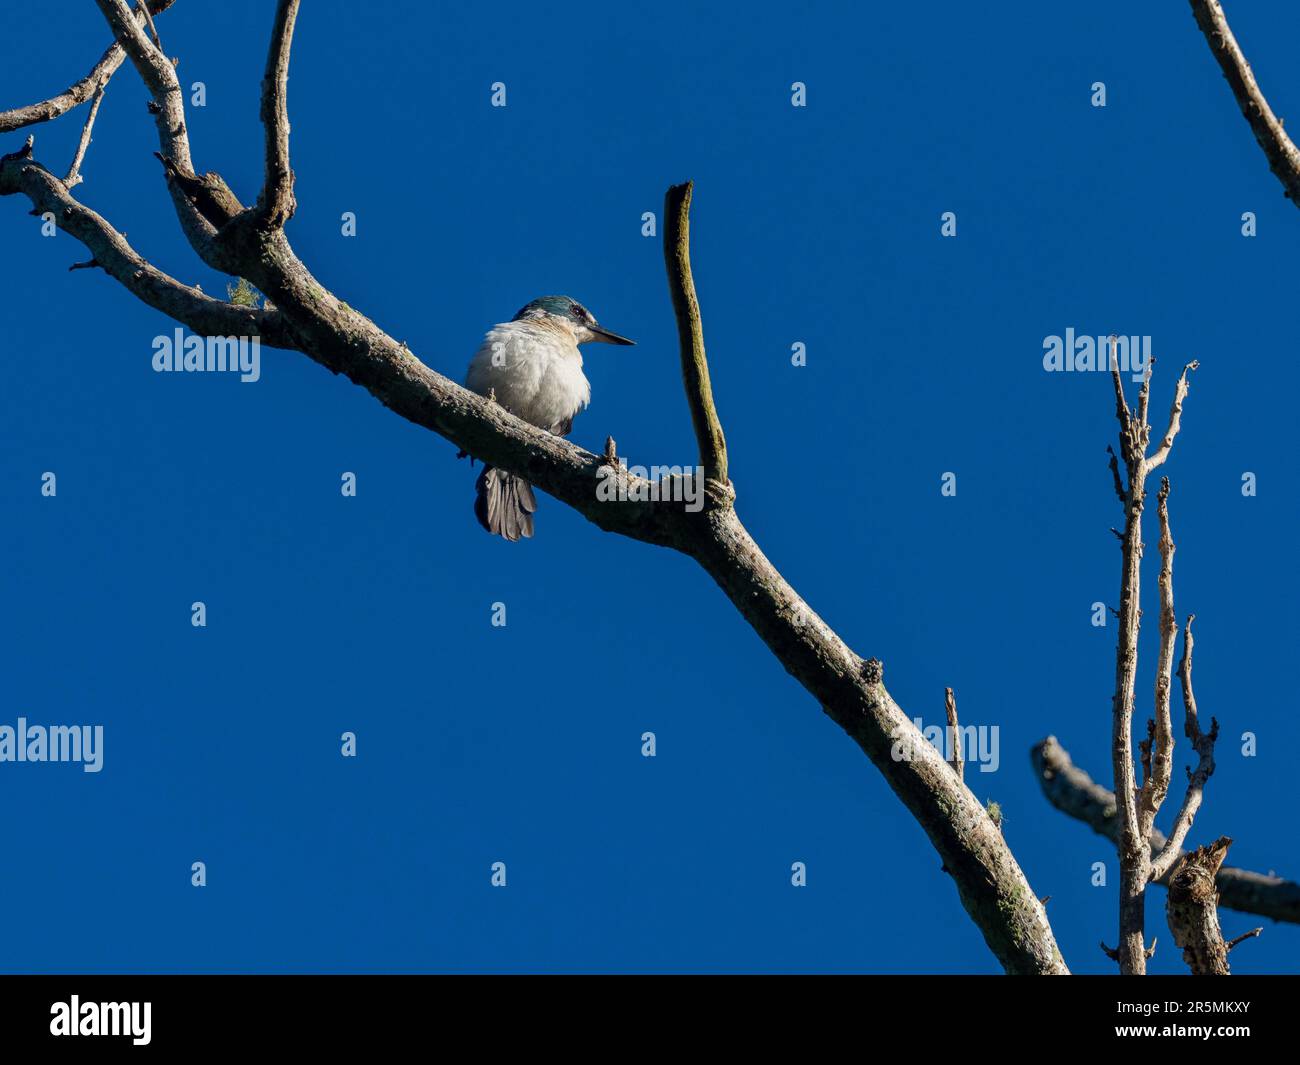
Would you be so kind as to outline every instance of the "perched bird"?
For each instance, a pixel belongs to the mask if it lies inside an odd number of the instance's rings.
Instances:
[[[465,386],[481,395],[490,396],[516,416],[556,435],[568,435],[575,415],[590,403],[590,385],[583,373],[579,344],[593,342],[632,345],[633,341],[599,327],[591,312],[568,296],[544,296],[525,305],[511,321],[497,325],[488,332],[468,368]],[[486,466],[477,480],[475,514],[485,529],[510,541],[533,536],[536,503],[532,488],[525,479],[500,469]]]

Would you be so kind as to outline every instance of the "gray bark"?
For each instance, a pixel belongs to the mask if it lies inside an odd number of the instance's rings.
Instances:
[[[275,303],[273,313],[212,304],[146,265],[100,217],[79,206],[31,156],[0,159],[0,195],[23,193],[37,203],[54,203],[67,215],[69,232],[86,242],[109,274],[154,306],[204,332],[259,334],[300,352],[364,388],[395,413],[442,436],[484,462],[519,475],[581,513],[601,529],[680,551],[699,562],[787,669],[865,752],[928,834],[957,887],[961,901],[1008,973],[1065,974],[1067,970],[1043,909],[1002,836],[977,800],[886,691],[879,661],[861,658],[810,610],[748,535],[733,507],[735,492],[726,474],[726,450],[708,382],[697,300],[690,280],[688,230],[689,186],[668,191],[676,222],[664,226],[670,287],[682,342],[683,375],[707,473],[706,507],[694,514],[669,501],[599,501],[596,490],[607,459],[536,428],[434,371],[360,313],[335,298],[296,256],[281,227],[292,206],[284,88],[295,3],[280,0],[262,111],[267,123],[267,175],[259,204],[244,211],[227,191],[206,211],[200,189],[226,189],[216,174],[195,178],[176,73],[121,0],[96,0],[155,100],[161,154],[169,164],[168,188],[182,229],[199,256],[217,271],[246,278]],[[913,757],[893,757],[900,736]]]

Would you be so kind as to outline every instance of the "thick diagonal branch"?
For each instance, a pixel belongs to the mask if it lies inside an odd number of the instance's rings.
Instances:
[[[1052,735],[1031,749],[1031,760],[1043,794],[1056,809],[1090,827],[1093,831],[1114,842],[1119,838],[1116,800],[1113,792],[1092,780],[1087,772],[1074,765],[1068,753]],[[1216,880],[1222,906],[1284,922],[1300,923],[1300,883],[1239,868],[1225,867],[1219,870]],[[1167,841],[1160,829],[1152,829],[1151,850],[1154,855],[1163,850]],[[1157,881],[1164,884],[1169,876],[1166,872]]]
[[[1283,186],[1287,197],[1300,206],[1300,152],[1285,131],[1282,121],[1275,115],[1257,82],[1243,52],[1230,28],[1219,0],[1190,0],[1192,10],[1199,26],[1271,168]]]
[[[725,447],[711,397],[698,304],[691,281],[688,184],[668,193],[668,276],[682,340],[687,393],[700,430],[701,456],[716,496],[714,504],[694,514],[670,500],[601,501],[598,492],[606,460],[530,425],[436,373],[368,319],[331,295],[295,255],[282,229],[243,225],[238,217],[206,242],[183,225],[199,255],[212,256],[254,284],[275,303],[304,354],[365,388],[396,413],[435,432],[488,463],[517,474],[579,511],[601,528],[679,550],[700,562],[783,665],[867,754],[929,836],[958,889],[959,898],[1008,973],[1067,973],[1044,912],[1000,833],[984,809],[886,692],[879,663],[859,657],[803,602],[752,540],[719,486],[728,490]],[[125,46],[163,112],[175,80],[153,60],[154,46],[141,34],[127,32],[121,0],[97,0],[114,26],[123,28]],[[170,123],[158,123],[164,154],[183,136]],[[895,756],[900,739],[906,740],[909,757]]]

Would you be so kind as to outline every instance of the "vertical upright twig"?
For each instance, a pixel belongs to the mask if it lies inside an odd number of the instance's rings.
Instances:
[[[1116,338],[1111,338],[1110,365],[1116,397],[1116,414],[1120,425],[1118,458],[1111,452],[1113,482],[1126,511],[1122,543],[1122,575],[1112,723],[1112,761],[1114,773],[1120,868],[1120,939],[1114,954],[1123,975],[1142,975],[1152,951],[1144,947],[1145,890],[1154,877],[1150,845],[1155,817],[1167,792],[1171,774],[1173,741],[1169,702],[1176,628],[1172,583],[1172,563],[1175,547],[1169,527],[1168,507],[1169,483],[1165,478],[1158,494],[1161,564],[1159,583],[1161,600],[1160,643],[1156,674],[1154,716],[1141,749],[1144,778],[1141,788],[1136,783],[1132,744],[1138,640],[1140,625],[1140,575],[1143,550],[1141,527],[1147,475],[1166,461],[1180,428],[1183,402],[1188,392],[1188,373],[1199,365],[1194,360],[1185,367],[1177,383],[1168,426],[1156,451],[1148,457],[1150,438],[1149,407],[1152,372],[1149,364],[1144,375],[1136,414],[1130,410],[1125,399],[1116,350]],[[1122,484],[1117,461],[1122,460],[1127,473],[1127,485]]]
[[[290,165],[289,139],[290,127],[287,104],[287,91],[291,48],[300,0],[278,0],[274,25],[263,78],[260,114],[264,130],[265,173],[263,186],[255,210],[260,225],[272,228],[282,227],[296,212],[296,200],[293,192],[294,175]]]
[[[1140,567],[1143,548],[1141,533],[1145,478],[1144,455],[1150,427],[1132,414],[1125,400],[1113,336],[1110,350],[1112,376],[1117,399],[1117,418],[1120,424],[1119,454],[1128,475],[1124,496],[1125,520],[1122,538],[1122,565],[1115,689],[1112,705],[1112,762],[1119,828],[1118,846],[1120,866],[1120,936],[1115,955],[1123,975],[1142,975],[1145,971],[1144,920],[1145,887],[1149,878],[1149,849],[1141,829],[1131,736],[1137,664],[1138,637],[1140,625]]]
[[[951,755],[949,762],[959,779],[964,779],[964,762],[962,746],[962,740],[953,689],[948,686],[945,690],[945,707],[951,746]]]
[[[1180,856],[1182,845],[1202,802],[1204,786],[1215,769],[1213,753],[1219,730],[1218,721],[1212,717],[1210,730],[1203,733],[1199,725],[1199,713],[1192,683],[1192,658],[1194,643],[1191,627],[1196,615],[1189,615],[1183,631],[1184,649],[1178,672],[1183,695],[1185,715],[1184,733],[1198,757],[1198,764],[1195,770],[1188,769],[1188,784],[1184,799],[1164,847],[1157,853],[1152,862],[1152,879],[1160,879],[1168,873]]]
[[[1168,504],[1170,485],[1167,477],[1162,479],[1158,495],[1158,515],[1161,533],[1159,544],[1161,564],[1158,580],[1160,599],[1159,632],[1160,639],[1154,694],[1154,715],[1148,749],[1150,770],[1142,788],[1141,827],[1144,837],[1149,839],[1155,818],[1166,796],[1171,778],[1173,737],[1170,707],[1172,668],[1177,629],[1172,581],[1172,566],[1175,547],[1169,523]]]
[[[669,187],[665,197],[664,218],[664,253],[671,295],[678,328],[683,379],[702,464],[707,478],[725,485],[729,483],[726,444],[714,403],[705,351],[700,311],[692,276],[689,247],[689,213],[694,183],[689,182]]]

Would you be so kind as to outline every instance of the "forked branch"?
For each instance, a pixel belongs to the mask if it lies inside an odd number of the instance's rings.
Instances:
[[[55,119],[94,97],[107,83],[126,58],[126,53],[120,42],[114,40],[88,74],[64,91],[44,100],[0,113],[0,134]],[[173,5],[176,0],[151,0],[149,8],[156,15]],[[139,5],[130,17],[142,23],[147,13]]]
[[[1053,807],[1113,842],[1118,839],[1117,803],[1111,790],[1095,782],[1088,773],[1074,764],[1069,754],[1054,736],[1049,736],[1030,750],[1031,761],[1042,792]],[[1269,874],[1225,866],[1218,871],[1216,881],[1221,906],[1278,921],[1300,924],[1300,883]],[[1158,828],[1152,831],[1151,848],[1153,858],[1167,847],[1167,839]],[[1167,884],[1168,872],[1159,877],[1157,882]],[[1179,851],[1174,863],[1185,853]]]
[[[598,493],[607,460],[512,416],[500,405],[466,390],[421,362],[409,349],[329,292],[296,256],[280,224],[247,224],[261,218],[276,223],[291,198],[284,89],[295,3],[280,2],[267,66],[272,103],[264,109],[268,163],[262,206],[244,211],[217,175],[194,173],[181,93],[174,69],[121,0],[96,1],[152,95],[167,183],[182,229],[200,257],[219,271],[245,278],[274,302],[272,313],[214,303],[149,267],[103,219],[83,207],[29,153],[0,159],[0,195],[21,193],[66,215],[65,229],[88,245],[105,270],[141,298],[203,332],[271,335],[366,389],[391,410],[496,467],[519,474],[606,530],[678,550],[700,563],[785,667],[868,756],[931,839],[966,908],[1004,968],[1011,973],[1062,974],[1067,972],[1043,908],[985,808],[923,737],[885,688],[881,663],[858,655],[800,598],[745,530],[733,508],[725,442],[713,399],[689,251],[690,184],[673,187],[666,196],[665,251],[669,286],[678,326],[686,393],[709,486],[709,504],[697,514],[649,495],[605,502]],[[895,757],[901,737],[911,757]]]

